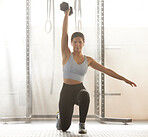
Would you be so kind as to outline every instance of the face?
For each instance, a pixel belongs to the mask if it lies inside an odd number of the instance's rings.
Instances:
[[[82,38],[80,37],[77,37],[73,38],[73,39],[71,43],[73,47],[73,51],[76,52],[81,52],[84,45],[84,42]]]

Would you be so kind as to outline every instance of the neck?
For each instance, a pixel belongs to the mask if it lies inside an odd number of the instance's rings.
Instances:
[[[77,56],[81,56],[83,54],[80,52],[73,52],[73,54]]]

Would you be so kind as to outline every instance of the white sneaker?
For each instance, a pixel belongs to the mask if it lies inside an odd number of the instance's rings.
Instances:
[[[85,128],[85,123],[79,123],[79,134],[87,134],[87,130]]]

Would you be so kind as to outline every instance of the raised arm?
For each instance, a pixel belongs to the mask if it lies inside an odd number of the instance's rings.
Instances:
[[[98,70],[112,77],[117,79],[122,80],[128,84],[130,84],[133,88],[133,86],[137,87],[137,85],[133,82],[129,80],[118,74],[112,70],[105,67],[96,62],[93,58],[89,57],[88,58],[89,62],[89,66],[95,69],[96,70]]]
[[[63,60],[66,60],[68,58],[70,51],[70,49],[68,47],[68,19],[70,10],[69,10],[65,12],[65,14],[63,22],[62,34],[61,43],[61,48]]]

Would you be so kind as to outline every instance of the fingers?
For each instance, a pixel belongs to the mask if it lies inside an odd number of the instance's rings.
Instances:
[[[69,14],[70,10],[71,9],[69,9],[64,12],[67,14]]]
[[[137,87],[137,85],[133,82],[128,83],[133,87]]]
[[[133,82],[128,80],[124,81],[128,84],[129,84],[133,87],[137,87],[137,85]]]
[[[138,86],[134,83],[132,84],[136,87]]]

